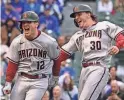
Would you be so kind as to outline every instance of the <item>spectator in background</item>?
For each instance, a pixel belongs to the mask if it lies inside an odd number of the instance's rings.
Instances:
[[[19,20],[20,16],[18,12],[15,11],[11,4],[12,3],[7,3],[6,2],[5,7],[2,12],[1,17],[1,22],[3,23],[7,22],[5,21],[10,18],[15,21]]]
[[[23,12],[24,4],[25,3],[20,0],[12,0],[11,3],[15,10],[17,12],[21,15]]]
[[[56,85],[53,89],[53,94],[52,92],[53,96],[52,99],[49,100],[63,100],[65,99],[61,99],[61,89],[59,85]]]
[[[24,12],[27,11],[33,11],[39,15],[40,13],[40,4],[37,4],[39,3],[35,0],[28,0],[26,1],[28,2],[24,3]]]
[[[55,0],[56,5],[57,4],[62,15],[62,18],[59,20],[60,24],[61,25],[62,25],[64,18],[63,10],[65,3],[64,5],[64,0]]]
[[[5,1],[1,0],[0,4],[1,8],[0,12],[4,10],[5,6],[4,2]]]
[[[111,86],[111,92],[109,96],[108,95],[107,100],[124,100],[124,90],[123,92],[121,91],[120,90],[118,84],[116,80],[112,80],[110,84]],[[105,98],[104,100],[106,100]]]
[[[124,13],[124,0],[114,0],[114,8],[116,12],[119,12]]]
[[[49,94],[50,96],[49,91],[46,91],[42,99],[40,100],[50,100]]]
[[[121,79],[117,76],[117,67],[113,66],[109,68],[110,76],[110,80],[114,80],[121,81],[123,80]]]
[[[51,7],[47,6],[46,7],[43,14],[41,15],[39,19],[40,21],[39,29],[43,31],[47,31],[45,32],[47,33],[53,37],[57,39],[60,35],[60,29],[58,19],[57,20],[56,16],[50,14],[50,11]]]
[[[113,66],[109,68],[110,76],[110,78],[107,84],[103,90],[101,96],[101,98],[104,98],[101,100],[105,100],[106,96],[108,96],[111,92],[111,82],[112,80],[116,80],[118,84],[120,90],[124,92],[124,82],[123,84],[122,79],[120,79],[117,75],[117,67]]]
[[[98,12],[100,12],[111,13],[113,9],[113,2],[110,0],[98,0]]]
[[[72,79],[74,79],[75,75],[75,71],[72,66],[72,60],[71,59],[67,59],[67,60],[62,62],[61,65],[60,76],[63,75],[65,74],[63,73],[69,73]]]
[[[8,45],[9,46],[13,39],[20,34],[20,32],[18,28],[16,26],[16,22],[12,19],[7,19],[5,23],[1,28],[1,34],[2,32],[1,36],[1,40],[2,44]]]
[[[61,14],[63,12],[63,8],[65,4],[64,3],[65,0],[55,0],[56,3],[59,7]]]
[[[74,82],[71,77],[70,74],[66,73],[65,73],[61,76],[60,77],[58,83],[61,87],[61,91],[62,89],[61,94],[61,98],[64,100],[78,100],[78,89],[76,85],[74,85]]]
[[[99,98],[100,100],[106,100],[108,98],[108,96],[110,96],[112,92],[112,91],[115,91],[115,89],[117,89],[117,86],[119,88],[119,91],[118,90],[119,94],[121,93],[124,93],[124,83],[120,81],[117,81],[117,80],[112,80],[110,81],[110,84],[107,84],[103,90],[100,96],[100,98]],[[111,85],[113,84],[113,88],[112,87]],[[123,98],[124,94],[123,95],[121,95]],[[116,88],[114,89],[114,87]],[[113,89],[114,89],[114,90]]]
[[[37,3],[41,5],[43,4],[45,0],[37,0]]]
[[[50,11],[50,15],[55,15],[59,21],[59,24],[60,26],[63,20],[63,17],[62,12],[59,7],[59,6],[56,1],[57,0],[46,0],[43,4],[42,6],[41,4],[41,10],[40,8],[41,12],[45,12],[44,11],[47,5],[48,6],[51,8]]]
[[[2,3],[5,4],[8,2],[12,1],[10,0],[1,0]]]

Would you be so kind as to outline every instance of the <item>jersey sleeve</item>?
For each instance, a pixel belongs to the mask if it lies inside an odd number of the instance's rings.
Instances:
[[[58,44],[56,41],[51,42],[48,46],[48,52],[49,56],[51,59],[55,59],[58,58],[60,51]]]
[[[71,54],[72,54],[78,50],[74,39],[74,36],[72,36],[69,42],[63,46],[62,45],[62,49],[63,49],[67,52]]]
[[[7,58],[13,62],[17,64],[18,64],[19,58],[18,49],[19,47],[18,46],[17,39],[14,39],[11,44],[9,48],[9,52]]]
[[[123,29],[117,25],[114,24],[109,22],[106,22],[108,29],[108,34],[111,38],[115,39],[118,33],[121,33],[119,32],[123,31]]]

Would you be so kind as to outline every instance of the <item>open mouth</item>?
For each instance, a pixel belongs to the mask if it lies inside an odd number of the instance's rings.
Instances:
[[[30,30],[30,28],[28,27],[24,27],[24,29],[26,32]]]

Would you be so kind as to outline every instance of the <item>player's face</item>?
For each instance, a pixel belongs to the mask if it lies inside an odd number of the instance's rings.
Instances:
[[[34,22],[26,21],[24,22],[22,22],[22,27],[24,34],[27,39],[34,39],[36,35],[36,31],[38,26],[38,23]]]
[[[86,29],[88,27],[87,24],[87,19],[89,18],[89,14],[85,12],[79,12],[81,13],[76,13],[75,16],[75,20],[81,29]]]

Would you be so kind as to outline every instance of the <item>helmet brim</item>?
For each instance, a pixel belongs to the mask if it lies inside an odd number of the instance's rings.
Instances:
[[[75,14],[78,13],[82,12],[80,11],[76,12],[74,12],[71,14],[70,15],[71,18],[75,18]]]
[[[70,15],[71,18],[75,18],[75,14],[82,12],[88,12],[93,13],[91,11],[85,10],[84,11],[82,10],[83,11],[74,12],[71,14]]]
[[[22,19],[17,22],[29,22],[27,21],[32,22],[38,22],[36,20],[26,19]]]

